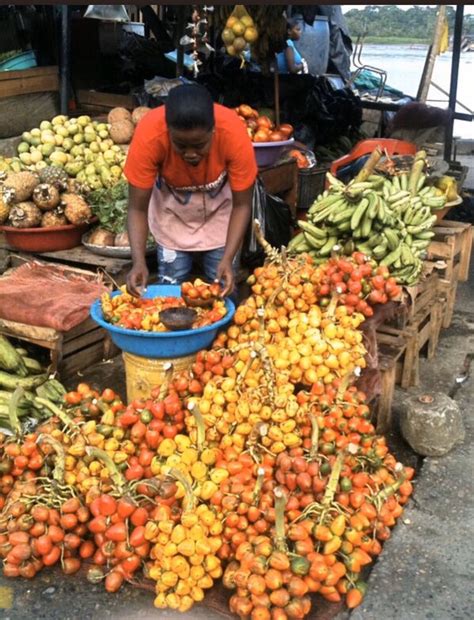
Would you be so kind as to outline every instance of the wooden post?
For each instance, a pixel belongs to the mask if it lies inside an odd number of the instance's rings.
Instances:
[[[447,162],[451,160],[453,135],[454,115],[456,107],[456,100],[458,83],[461,49],[462,29],[463,25],[464,9],[464,5],[457,5],[456,9],[452,56],[451,69],[451,76],[449,94],[449,109],[451,113],[451,117],[446,127],[444,158]]]
[[[423,73],[421,79],[417,99],[422,102],[426,101],[432,78],[436,57],[439,53],[440,45],[446,13],[446,5],[440,5],[433,38],[433,42],[429,49]]]
[[[274,68],[274,89],[275,111],[275,119],[276,129],[278,130],[280,126],[280,94],[279,81],[278,64],[275,55]]]

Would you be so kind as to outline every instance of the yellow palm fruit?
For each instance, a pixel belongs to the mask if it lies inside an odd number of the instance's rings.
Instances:
[[[178,609],[179,612],[184,613],[190,610],[194,604],[194,600],[191,595],[185,595],[181,597],[180,602]]]
[[[173,440],[169,438],[165,438],[160,444],[157,451],[160,456],[168,457],[174,454],[177,448],[176,444]]]
[[[173,521],[171,520],[163,520],[158,522],[158,529],[166,534],[170,535],[173,531],[175,525]]]
[[[201,602],[204,598],[204,591],[198,586],[194,586],[191,590],[191,595],[192,599],[196,602]]]
[[[199,455],[198,451],[194,448],[188,448],[183,451],[183,452],[180,458],[182,462],[186,464],[187,465],[192,465],[198,461]],[[176,456],[178,455],[174,455],[172,456]],[[167,464],[169,464],[168,462],[167,460]]]
[[[163,547],[163,555],[167,557],[170,557],[176,555],[178,551],[177,545],[171,542],[167,542]]]
[[[178,580],[178,576],[175,572],[171,571],[166,571],[162,574],[161,579],[162,583],[167,586],[171,588],[172,588],[177,584]]]
[[[159,581],[161,578],[162,571],[160,567],[155,564],[153,564],[149,570],[149,577],[154,581]]]
[[[187,531],[181,524],[177,524],[172,528],[171,535],[171,541],[177,545],[178,545],[187,538]],[[178,570],[177,568],[176,571]]]
[[[206,465],[213,465],[216,461],[218,452],[214,449],[210,448],[205,448],[202,452],[200,456],[200,460]]]
[[[216,483],[211,480],[206,480],[203,484],[200,491],[199,496],[202,500],[206,501],[212,498],[214,494],[218,491],[218,487]]]
[[[180,597],[178,596],[175,593],[171,593],[166,595],[166,602],[167,606],[171,609],[178,609],[180,604]]]
[[[204,565],[199,565],[197,566],[192,566],[190,570],[190,578],[196,582],[200,579],[205,575],[205,570]]]
[[[191,588],[187,580],[181,579],[180,578],[175,588],[175,592],[178,596],[182,597],[190,594]]]
[[[166,597],[165,594],[160,592],[155,598],[154,601],[154,607],[160,609],[166,609],[167,607]]]
[[[195,553],[195,541],[193,540],[187,539],[183,541],[178,545],[177,550],[180,554],[186,557],[190,557],[194,555]]]
[[[270,448],[272,453],[274,454],[278,454],[285,451],[286,448],[284,443],[280,441],[281,442],[278,442],[270,443]]]
[[[294,433],[289,433],[284,435],[283,440],[283,442],[287,448],[288,446],[289,448],[298,446],[301,442],[301,438],[297,435]]]
[[[191,447],[191,441],[189,437],[188,436],[179,434],[174,439],[174,441],[176,445],[179,452],[183,452],[187,449]]]
[[[128,455],[123,451],[116,451],[113,456],[113,459],[114,463],[119,464],[123,463],[128,460]]]

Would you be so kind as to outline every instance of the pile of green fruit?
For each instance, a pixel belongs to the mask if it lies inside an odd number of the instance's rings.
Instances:
[[[20,426],[27,418],[30,424],[49,416],[48,406],[45,410],[45,403],[54,402],[58,403],[62,402],[66,390],[60,382],[48,376],[47,369],[43,368],[37,360],[28,356],[28,352],[24,349],[14,347],[5,336],[0,335],[0,431],[19,432]]]
[[[435,233],[431,230],[438,218],[433,212],[446,206],[446,194],[440,189],[426,184],[426,177],[423,171],[426,155],[421,151],[416,155],[411,171],[392,178],[374,174],[364,175],[345,185],[328,173],[329,189],[319,196],[307,213],[307,221],[298,221],[301,231],[289,244],[289,249],[297,253],[308,252],[318,261],[323,261],[334,251],[340,250],[349,255],[358,250],[375,259],[381,265],[387,266],[398,283],[409,286],[417,282],[421,274],[426,251]]]
[[[87,184],[91,189],[97,189],[114,185],[122,176],[122,170],[126,155],[123,149],[113,141],[109,134],[109,123],[94,121],[87,115],[71,118],[64,115],[58,115],[50,121],[42,121],[39,127],[22,133],[22,141],[18,146],[18,158],[27,167],[39,171],[46,166],[51,165],[62,167],[70,177],[75,177],[79,182]]]

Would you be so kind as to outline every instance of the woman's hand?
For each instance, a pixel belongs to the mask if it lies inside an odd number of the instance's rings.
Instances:
[[[139,297],[146,287],[148,279],[149,274],[148,269],[145,263],[140,263],[133,266],[127,277],[126,284],[128,292],[135,297]]]
[[[223,258],[220,262],[217,268],[216,277],[215,282],[223,283],[222,298],[233,292],[234,288],[234,274],[231,260]]]

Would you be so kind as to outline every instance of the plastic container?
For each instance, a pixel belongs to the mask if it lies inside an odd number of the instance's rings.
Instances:
[[[30,50],[12,57],[0,63],[0,72],[21,70],[36,67],[37,63],[34,51]]]
[[[260,167],[267,167],[276,163],[283,153],[285,149],[294,143],[294,139],[292,138],[288,140],[276,142],[255,142],[253,143],[257,165]]]
[[[161,386],[166,376],[166,365],[171,362],[174,372],[179,372],[189,369],[195,360],[195,354],[177,358],[150,359],[138,356],[128,353],[123,353],[123,358],[126,377],[126,382],[127,402],[131,402],[135,399],[148,398],[153,388]]]
[[[210,346],[214,340],[219,330],[230,322],[235,312],[235,306],[231,300],[226,297],[225,302],[227,310],[227,315],[219,321],[206,327],[176,332],[149,332],[122,328],[108,323],[103,317],[100,300],[95,301],[91,308],[90,314],[93,320],[109,332],[112,340],[122,351],[146,358],[157,359],[170,358],[172,359],[190,355]],[[143,297],[147,298],[172,296],[181,297],[180,285],[150,285]],[[112,296],[120,295],[122,291],[115,291]]]
[[[301,36],[299,40],[295,42],[295,46],[301,55],[307,62],[309,73],[313,75],[318,76],[326,73],[329,59],[330,32],[328,20],[328,16],[316,16],[312,25],[308,25],[299,14],[294,14],[294,18],[297,20],[301,28]]]
[[[11,248],[18,250],[37,253],[67,250],[75,247],[81,245],[82,236],[89,228],[91,224],[87,223],[82,225],[77,226],[72,224],[63,226],[47,228],[18,228],[7,226],[0,226],[0,231],[4,232],[6,241]]]
[[[417,148],[415,144],[399,140],[381,138],[359,141],[353,148],[350,153],[334,161],[331,166],[330,172],[342,180],[347,177],[351,178],[359,171],[354,168],[355,161],[361,168],[370,154],[379,146],[383,151],[386,150],[389,155],[412,155],[416,154]],[[361,158],[366,157],[362,162],[357,162]]]
[[[320,194],[324,191],[326,174],[329,169],[329,166],[315,167],[308,169],[300,169],[298,172],[298,194],[297,209],[306,210],[313,204],[319,194]]]

